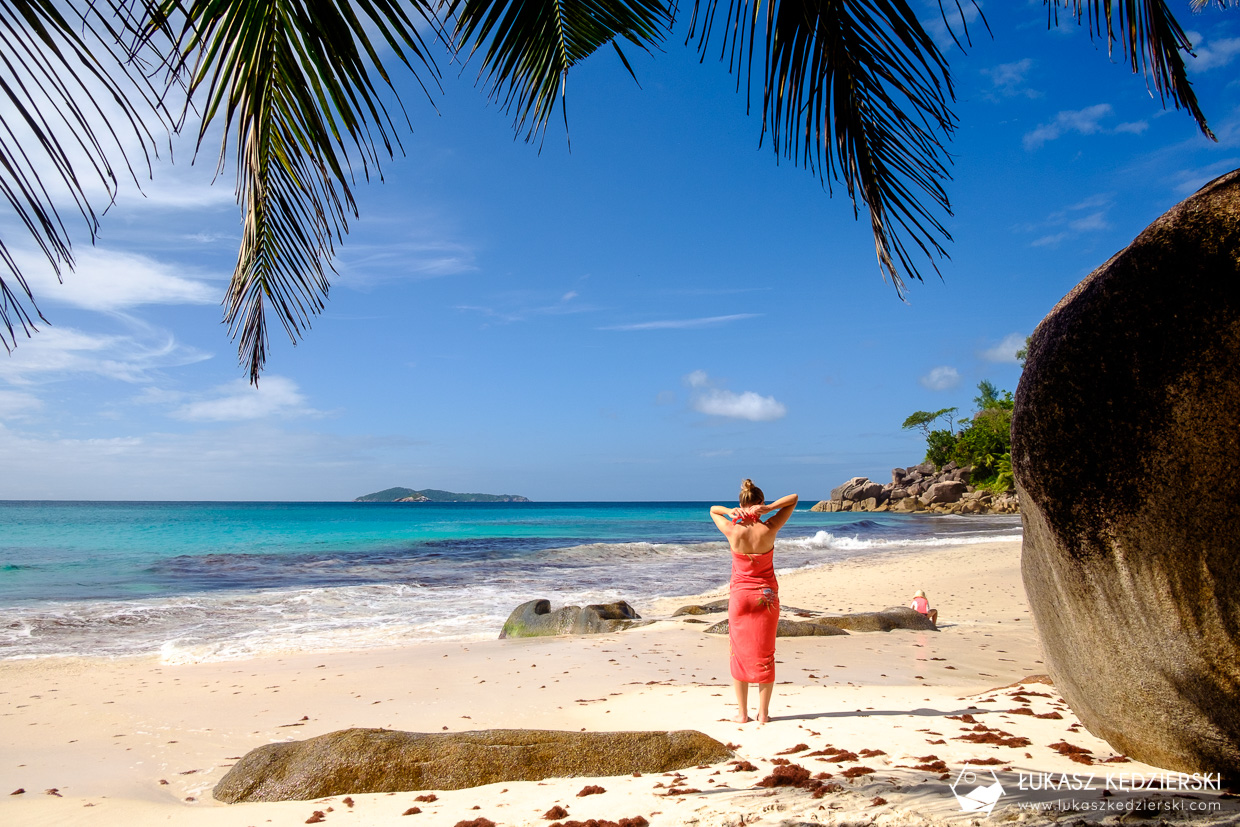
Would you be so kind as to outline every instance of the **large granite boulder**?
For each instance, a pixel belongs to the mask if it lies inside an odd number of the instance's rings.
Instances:
[[[1081,282],[1036,328],[1015,400],[1012,455],[1024,526],[1023,577],[1051,676],[1083,724],[1122,753],[1158,767],[1182,771],[1213,771],[1240,778],[1240,410],[1240,171],[1212,182],[1149,226],[1126,248]]]
[[[549,600],[541,599],[522,604],[513,611],[501,630],[500,639],[511,638],[579,634],[594,634],[618,631],[635,626],[646,624],[627,602],[623,601],[607,604],[595,604],[584,606],[566,606],[552,612]]]
[[[611,776],[665,772],[723,761],[733,753],[723,744],[697,731],[573,732],[537,730],[491,730],[455,733],[420,733],[354,728],[299,741],[264,745],[245,754],[214,787],[213,796],[222,802],[307,800],[336,795],[429,790],[454,790],[507,781],[529,781],[578,776]]]
[[[936,625],[930,621],[928,617],[908,607],[892,607],[882,611],[847,614],[838,616],[825,616],[813,620],[817,624],[833,626],[841,630],[864,632],[881,631],[885,632],[897,629],[903,629],[925,631],[937,631]]]
[[[862,477],[854,477],[831,491],[829,499],[837,502],[843,500],[845,492],[853,490],[861,484],[869,482],[868,478]]]

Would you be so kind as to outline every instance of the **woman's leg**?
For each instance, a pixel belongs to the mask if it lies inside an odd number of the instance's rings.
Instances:
[[[747,706],[748,682],[735,679],[733,679],[733,684],[738,706],[738,716],[733,720],[738,723],[744,723],[750,720],[747,713]]]
[[[769,722],[770,718],[769,713],[769,706],[773,693],[774,681],[767,683],[759,684],[759,709],[757,715],[757,720],[761,723]]]

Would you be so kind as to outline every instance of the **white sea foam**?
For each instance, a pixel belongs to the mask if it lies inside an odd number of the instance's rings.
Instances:
[[[863,539],[855,535],[851,537],[834,535],[827,531],[821,530],[811,537],[781,540],[777,543],[776,548],[830,549],[855,551],[860,550],[875,550],[905,548],[926,548],[996,542],[1018,541],[1022,538],[1020,533],[1001,533],[993,531],[977,532],[970,536],[937,537],[918,539]]]

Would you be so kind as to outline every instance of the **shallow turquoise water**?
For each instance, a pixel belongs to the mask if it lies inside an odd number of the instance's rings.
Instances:
[[[499,503],[493,504],[0,502],[0,657],[82,653],[127,654],[161,651],[168,657],[232,657],[269,650],[387,645],[412,638],[477,636],[495,631],[516,604],[539,596],[560,603],[626,599],[635,605],[658,597],[702,592],[727,582],[727,550],[702,503]],[[792,516],[777,545],[777,568],[822,564],[841,557],[1020,535],[1016,518],[818,513],[802,510]]]

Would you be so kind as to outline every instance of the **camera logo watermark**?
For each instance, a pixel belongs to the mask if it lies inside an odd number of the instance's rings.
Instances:
[[[1004,792],[1003,788],[997,776],[993,771],[989,771],[989,778],[967,769],[962,769],[951,786],[952,791],[963,812],[982,813],[989,815]]]

